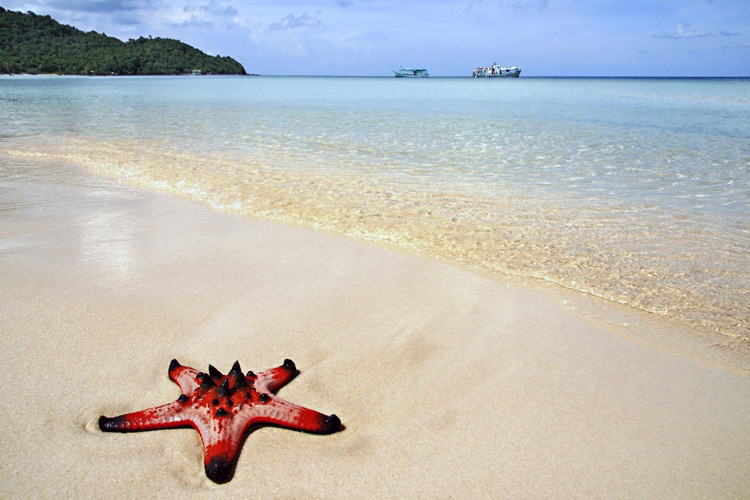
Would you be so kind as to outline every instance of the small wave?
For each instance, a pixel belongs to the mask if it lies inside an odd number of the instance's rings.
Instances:
[[[136,186],[203,202],[214,209],[316,228],[362,240],[392,246],[453,263],[490,276],[514,276],[529,280],[540,280],[674,320],[701,329],[750,339],[750,252],[738,253],[731,248],[749,248],[745,233],[718,234],[686,212],[678,220],[659,207],[589,205],[562,197],[539,198],[512,187],[492,198],[441,183],[426,183],[376,172],[290,170],[270,157],[252,161],[236,152],[191,154],[135,141],[102,141],[80,138],[49,149],[34,147],[12,154],[65,159]]]

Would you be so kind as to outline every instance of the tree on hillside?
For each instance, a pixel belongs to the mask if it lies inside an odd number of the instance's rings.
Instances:
[[[231,57],[210,56],[195,48],[177,40],[158,38],[141,38],[124,42],[116,38],[93,32],[84,32],[73,27],[60,24],[49,16],[40,16],[30,12],[25,14],[6,10],[0,6],[0,73],[61,73],[65,74],[128,75],[182,74],[197,69],[206,74],[246,74],[242,65]]]

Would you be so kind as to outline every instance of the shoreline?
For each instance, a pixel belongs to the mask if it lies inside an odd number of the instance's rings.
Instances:
[[[575,297],[582,294],[633,310],[636,314],[645,313],[655,321],[666,320],[678,331],[691,330],[698,337],[710,337],[710,345],[737,351],[736,356],[750,361],[747,291],[745,286],[726,286],[712,268],[726,267],[740,284],[748,270],[738,268],[732,245],[711,246],[711,238],[695,238],[699,228],[668,222],[670,215],[638,214],[625,218],[614,209],[595,212],[509,190],[504,196],[473,196],[436,186],[402,187],[397,181],[348,173],[333,175],[311,171],[293,172],[272,166],[280,159],[271,157],[255,160],[250,164],[238,158],[191,154],[185,151],[162,151],[158,147],[136,146],[130,143],[81,138],[67,141],[65,148],[56,143],[51,148],[15,149],[6,151],[10,156],[71,162],[87,170],[134,187],[203,203],[218,211],[317,230],[425,258],[436,259],[492,279],[535,288],[553,285]],[[631,242],[645,239],[659,241],[662,249],[648,256],[634,254]],[[713,255],[713,260],[693,268],[684,258],[688,255]],[[203,169],[182,170],[180,164],[204,165]],[[582,251],[578,248],[607,248],[603,251]],[[715,239],[728,234],[715,233]]]
[[[66,164],[44,165],[42,177],[29,165],[4,178],[0,199],[0,259],[3,271],[0,305],[4,328],[3,364],[11,369],[0,410],[8,442],[0,473],[6,495],[144,496],[162,493],[168,496],[228,495],[329,497],[442,495],[459,490],[482,496],[739,497],[747,491],[750,459],[750,376],[715,366],[721,359],[692,359],[696,346],[677,335],[672,346],[659,343],[658,323],[622,327],[617,311],[599,310],[599,318],[561,294],[541,292],[493,280],[441,263],[311,230],[214,212],[205,206],[127,187]],[[245,369],[263,370],[290,357],[302,373],[279,393],[282,398],[341,417],[346,430],[326,437],[273,428],[260,428],[247,436],[233,481],[219,488],[204,477],[198,434],[193,429],[114,435],[96,429],[97,417],[135,410],[174,399],[180,391],[165,377],[170,358],[203,370],[210,362],[224,372],[237,359]],[[626,338],[633,334],[656,345]]]

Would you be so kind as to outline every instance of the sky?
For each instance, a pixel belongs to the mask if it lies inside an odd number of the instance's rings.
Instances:
[[[268,75],[390,76],[399,67],[427,68],[432,76],[469,76],[475,67],[493,64],[521,66],[523,76],[750,76],[750,0],[308,0],[0,0],[0,6],[10,10],[46,15],[85,31],[97,31],[124,40],[147,36],[178,39],[212,55],[230,56],[242,63],[247,72]]]

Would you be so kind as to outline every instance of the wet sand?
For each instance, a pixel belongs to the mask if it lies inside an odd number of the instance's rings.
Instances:
[[[720,352],[700,351],[678,334],[663,342],[665,326],[651,320],[618,330],[618,319],[572,309],[564,292],[533,290],[479,276],[448,265],[314,231],[212,212],[204,206],[130,189],[60,164],[56,169],[5,171],[0,188],[0,294],[5,382],[0,401],[3,460],[0,464],[0,491],[3,497],[189,497],[204,496],[272,498],[371,497],[680,497],[741,498],[750,490],[750,378],[747,370],[722,361]],[[232,482],[218,487],[205,477],[199,435],[191,429],[124,434],[100,433],[96,424],[99,415],[111,416],[175,400],[180,391],[166,376],[171,358],[205,371],[209,362],[225,372],[238,359],[245,370],[264,370],[291,357],[301,373],[278,394],[295,403],[340,416],[346,429],[325,437],[269,427],[257,429],[247,437]]]

